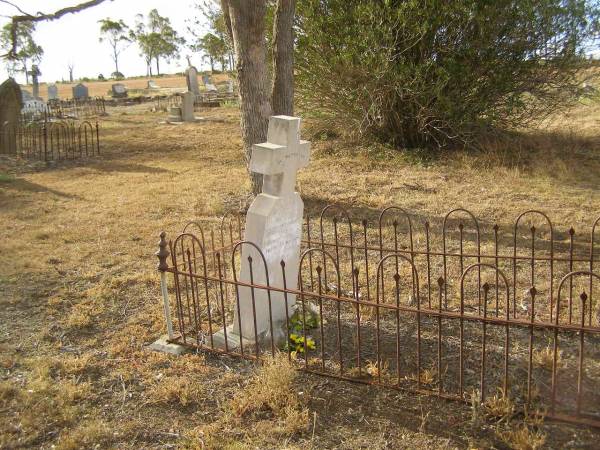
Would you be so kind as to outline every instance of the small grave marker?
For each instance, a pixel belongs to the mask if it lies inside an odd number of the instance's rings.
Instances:
[[[54,84],[49,84],[47,87],[47,96],[48,100],[56,100],[59,98],[58,91],[58,87]]]
[[[124,98],[128,96],[128,92],[126,86],[121,83],[117,83],[112,85],[112,96],[115,98]]]
[[[81,83],[78,84],[74,86],[73,86],[72,90],[73,98],[76,99],[87,99],[89,96],[89,91],[87,87]]]

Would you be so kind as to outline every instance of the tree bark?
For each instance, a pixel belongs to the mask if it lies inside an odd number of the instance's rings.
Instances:
[[[156,62],[157,76],[161,75],[160,74],[159,57],[156,57]]]
[[[293,71],[294,57],[294,44],[293,23],[295,12],[296,0],[278,0],[276,9],[273,33],[274,38],[273,61],[272,109],[274,115],[293,115],[294,85],[294,75]]]
[[[271,111],[266,60],[265,27],[266,0],[221,0],[226,23],[231,29],[235,50],[239,89],[242,137],[246,159],[247,169],[249,166],[253,144],[264,142],[267,137],[268,123]],[[262,188],[262,175],[250,173],[253,194],[259,194]]]

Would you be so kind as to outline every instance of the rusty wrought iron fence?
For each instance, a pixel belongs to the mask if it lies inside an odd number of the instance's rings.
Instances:
[[[72,118],[81,119],[106,115],[106,103],[104,97],[89,97],[91,98],[82,99],[48,100],[47,105],[48,117],[61,119],[68,118]]]
[[[86,156],[92,156],[100,153],[100,135],[98,122],[92,123],[88,121],[79,122],[71,121],[58,121],[54,122],[43,121],[39,122],[21,123],[14,124],[7,122],[0,127],[0,154],[15,156],[30,159],[35,159],[45,161],[54,161],[80,158]]]
[[[194,103],[194,109],[197,110],[207,107],[217,107],[226,102],[233,102],[237,100],[237,95],[232,92],[202,92],[195,96]],[[157,96],[153,98],[154,106],[155,110],[167,111],[170,107],[181,107],[183,97],[181,93],[177,93],[167,96]]]
[[[518,403],[544,411],[551,418],[600,427],[600,276],[597,270],[597,235],[600,231],[600,217],[590,224],[590,231],[580,238],[574,229],[556,229],[547,215],[537,210],[525,211],[510,226],[481,222],[466,209],[454,209],[441,219],[430,222],[396,207],[387,208],[371,220],[353,221],[347,211],[338,206],[327,206],[316,219],[306,218],[297,289],[288,287],[285,278],[285,261],[281,262],[283,286],[258,285],[252,282],[252,271],[265,266],[264,257],[248,261],[251,281],[238,279],[242,247],[254,245],[243,240],[242,219],[228,215],[218,227],[207,230],[198,222],[190,222],[172,241],[162,232],[158,253],[169,338],[174,342],[213,352],[254,359],[277,352],[272,317],[270,339],[240,340],[239,348],[228,345],[227,330],[240,306],[240,289],[267,292],[269,304],[295,296],[297,309],[285,317],[286,346],[278,346],[305,371],[327,376],[465,401],[475,395],[483,402],[492,395],[506,396]],[[219,331],[225,335],[225,347],[216,345],[212,336]],[[253,299],[254,328],[256,333],[256,311]]]

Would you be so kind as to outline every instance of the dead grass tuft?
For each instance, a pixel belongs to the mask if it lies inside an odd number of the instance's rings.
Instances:
[[[306,419],[299,424],[296,420],[304,416],[308,417],[308,411],[304,409],[299,397],[295,392],[294,385],[297,375],[296,369],[288,360],[287,355],[282,353],[265,363],[241,393],[232,400],[230,406],[234,415],[241,418],[263,419],[261,418],[275,419],[284,432],[296,432],[305,425]]]
[[[100,420],[82,423],[72,430],[68,430],[60,436],[57,444],[54,448],[58,450],[77,450],[87,448],[107,448],[114,436],[113,432],[108,425],[108,424]]]
[[[389,377],[389,362],[386,360],[381,363],[381,369],[376,361],[367,361],[366,371],[370,376],[374,378],[383,377]]]
[[[147,402],[150,404],[173,404],[180,405],[184,407],[194,404],[200,404],[204,398],[205,390],[201,379],[198,379],[195,373],[191,372],[187,375],[168,377],[162,377],[153,385],[148,390],[148,398]]]
[[[497,393],[493,396],[486,398],[483,406],[486,416],[494,419],[507,421],[511,419],[515,412],[515,404],[510,398],[505,395],[503,390],[499,389]]]
[[[183,444],[188,448],[197,448],[198,442],[202,442],[203,448],[289,448],[289,439],[305,430],[309,423],[309,412],[295,387],[297,372],[294,366],[289,362],[286,354],[282,353],[264,363],[246,385],[233,394],[233,399],[226,405],[223,415],[214,423],[207,427],[197,430],[186,436]]]
[[[553,370],[554,360],[554,350],[550,345],[545,348],[540,350],[534,349],[532,353],[532,360],[535,365],[549,371]],[[557,359],[556,363],[558,368],[564,367],[564,362],[562,356],[562,350],[559,349],[557,353]]]
[[[513,429],[504,431],[498,434],[502,441],[512,449],[519,450],[536,450],[542,448],[546,441],[546,434],[525,424],[523,424]]]

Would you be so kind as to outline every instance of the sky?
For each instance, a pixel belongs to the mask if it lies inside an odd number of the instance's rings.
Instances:
[[[43,58],[39,66],[41,73],[40,82],[52,82],[69,79],[68,64],[74,64],[74,78],[97,77],[100,73],[108,77],[114,70],[109,43],[100,43],[99,20],[104,18],[123,19],[126,24],[134,26],[137,13],[146,14],[155,7],[161,15],[169,18],[176,31],[189,42],[192,38],[187,29],[187,20],[199,15],[194,6],[197,0],[107,0],[106,2],[78,13],[65,16],[56,21],[39,23],[34,36],[35,41],[44,48]],[[146,75],[146,65],[135,43],[131,45],[121,53],[119,60],[119,69],[126,76]],[[64,7],[79,4],[83,0],[10,0],[24,11],[32,14],[39,11],[46,13],[53,12]],[[194,53],[188,48],[181,50],[180,58],[170,63],[161,60],[161,73],[182,72],[187,66],[186,56],[191,56],[192,63],[198,68],[205,67],[200,54]],[[0,22],[2,26],[10,20],[6,17],[19,14],[15,8],[0,2]],[[7,77],[6,68],[4,64],[0,68],[0,81]],[[25,78],[22,73],[16,76],[18,82],[24,82]]]

